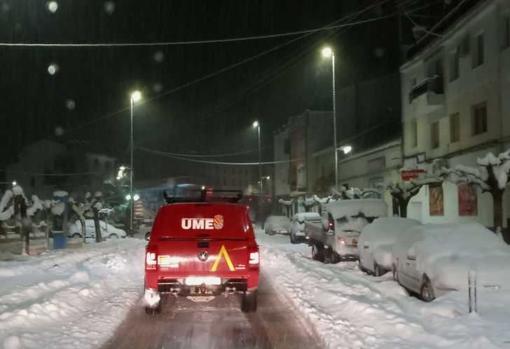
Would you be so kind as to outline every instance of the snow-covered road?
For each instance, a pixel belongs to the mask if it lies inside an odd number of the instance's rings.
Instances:
[[[311,347],[318,345],[330,348],[510,348],[510,295],[493,290],[480,290],[478,314],[467,314],[467,295],[454,291],[428,304],[410,296],[387,275],[377,278],[361,273],[354,262],[327,265],[311,260],[309,247],[303,244],[291,245],[285,236],[268,236],[258,231],[257,236],[261,249],[261,263],[262,273],[260,307],[257,314],[242,314],[235,300],[219,300],[208,305],[178,303],[176,307],[164,310],[162,316],[151,319],[145,315],[140,300],[143,287],[143,240],[129,239],[89,245],[81,249],[49,252],[39,257],[22,257],[18,260],[0,262],[0,348],[98,348],[104,346],[161,347],[165,344],[180,343],[180,347],[234,347]],[[154,338],[153,342],[131,342],[121,339],[127,333]]]
[[[44,255],[23,260],[0,262],[0,345],[7,349],[22,348],[96,348],[109,338],[129,310],[139,299],[143,289],[143,253],[145,244],[143,240],[127,239],[118,242],[114,241],[89,245],[81,249],[49,252]]]

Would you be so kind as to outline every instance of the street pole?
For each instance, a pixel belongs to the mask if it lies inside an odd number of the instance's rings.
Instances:
[[[134,129],[133,125],[134,107],[135,102],[133,96],[130,99],[130,170],[131,168],[130,175],[130,190],[129,188],[130,195],[130,199],[129,203],[130,207],[130,224],[129,226],[130,230],[130,234],[133,234],[133,212],[134,208],[133,201],[133,186],[134,164],[133,148],[134,144]]]
[[[331,56],[332,70],[332,95],[333,117],[333,127],[334,149],[334,154],[335,176],[335,189],[338,189],[338,161],[337,140],[337,136],[336,113],[336,98],[335,75],[335,56],[333,52]]]
[[[260,185],[260,195],[262,198],[263,192],[262,173],[261,151],[261,136],[260,123],[258,123],[257,131],[258,137],[258,163],[259,161],[258,168],[259,177]]]

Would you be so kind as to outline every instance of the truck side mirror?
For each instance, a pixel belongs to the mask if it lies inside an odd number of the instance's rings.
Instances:
[[[151,233],[152,232],[147,232],[145,235],[145,240],[148,241],[149,241]]]

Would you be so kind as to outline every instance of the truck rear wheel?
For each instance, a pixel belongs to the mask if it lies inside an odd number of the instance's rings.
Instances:
[[[247,292],[242,295],[241,302],[241,311],[245,313],[251,312],[255,312],[257,309],[257,292],[255,291],[253,292]]]

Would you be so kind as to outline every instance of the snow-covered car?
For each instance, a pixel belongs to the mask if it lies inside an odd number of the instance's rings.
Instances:
[[[305,222],[305,232],[312,249],[312,259],[327,263],[336,263],[342,260],[354,260],[358,258],[358,241],[362,228],[377,218],[387,216],[387,206],[383,200],[377,199],[353,199],[351,200],[341,200],[323,205],[322,212],[321,222],[317,223],[309,221]]]
[[[126,233],[124,230],[117,228],[112,225],[101,220],[99,221],[101,232],[103,238],[109,239],[126,238]],[[81,224],[78,219],[76,222],[70,225],[68,237],[73,238],[82,238],[82,228]],[[86,239],[95,239],[95,227],[93,219],[85,219]]]
[[[268,216],[264,224],[264,229],[265,233],[270,235],[279,234],[290,234],[290,221],[288,217],[284,216],[270,215],[272,216]]]
[[[305,222],[314,222],[317,224],[321,224],[322,221],[319,213],[313,212],[301,212],[303,213],[298,213],[293,216],[291,224],[291,229],[289,237],[290,237],[290,242],[294,244],[301,242],[306,240],[305,227]]]
[[[409,228],[422,224],[416,220],[397,217],[384,217],[377,219],[372,223],[364,227],[358,240],[359,260],[360,269],[375,276],[380,276],[392,270],[392,264],[393,258],[392,253],[393,245]]]
[[[409,291],[416,293],[425,301],[432,301],[438,296],[448,291],[466,289],[468,285],[468,275],[475,273],[478,287],[502,289],[506,291],[510,291],[510,280],[506,266],[510,264],[510,247],[498,236],[478,223],[458,223],[456,224],[432,224],[418,225],[409,229],[394,246],[393,253],[394,258],[393,267],[394,279]]]

